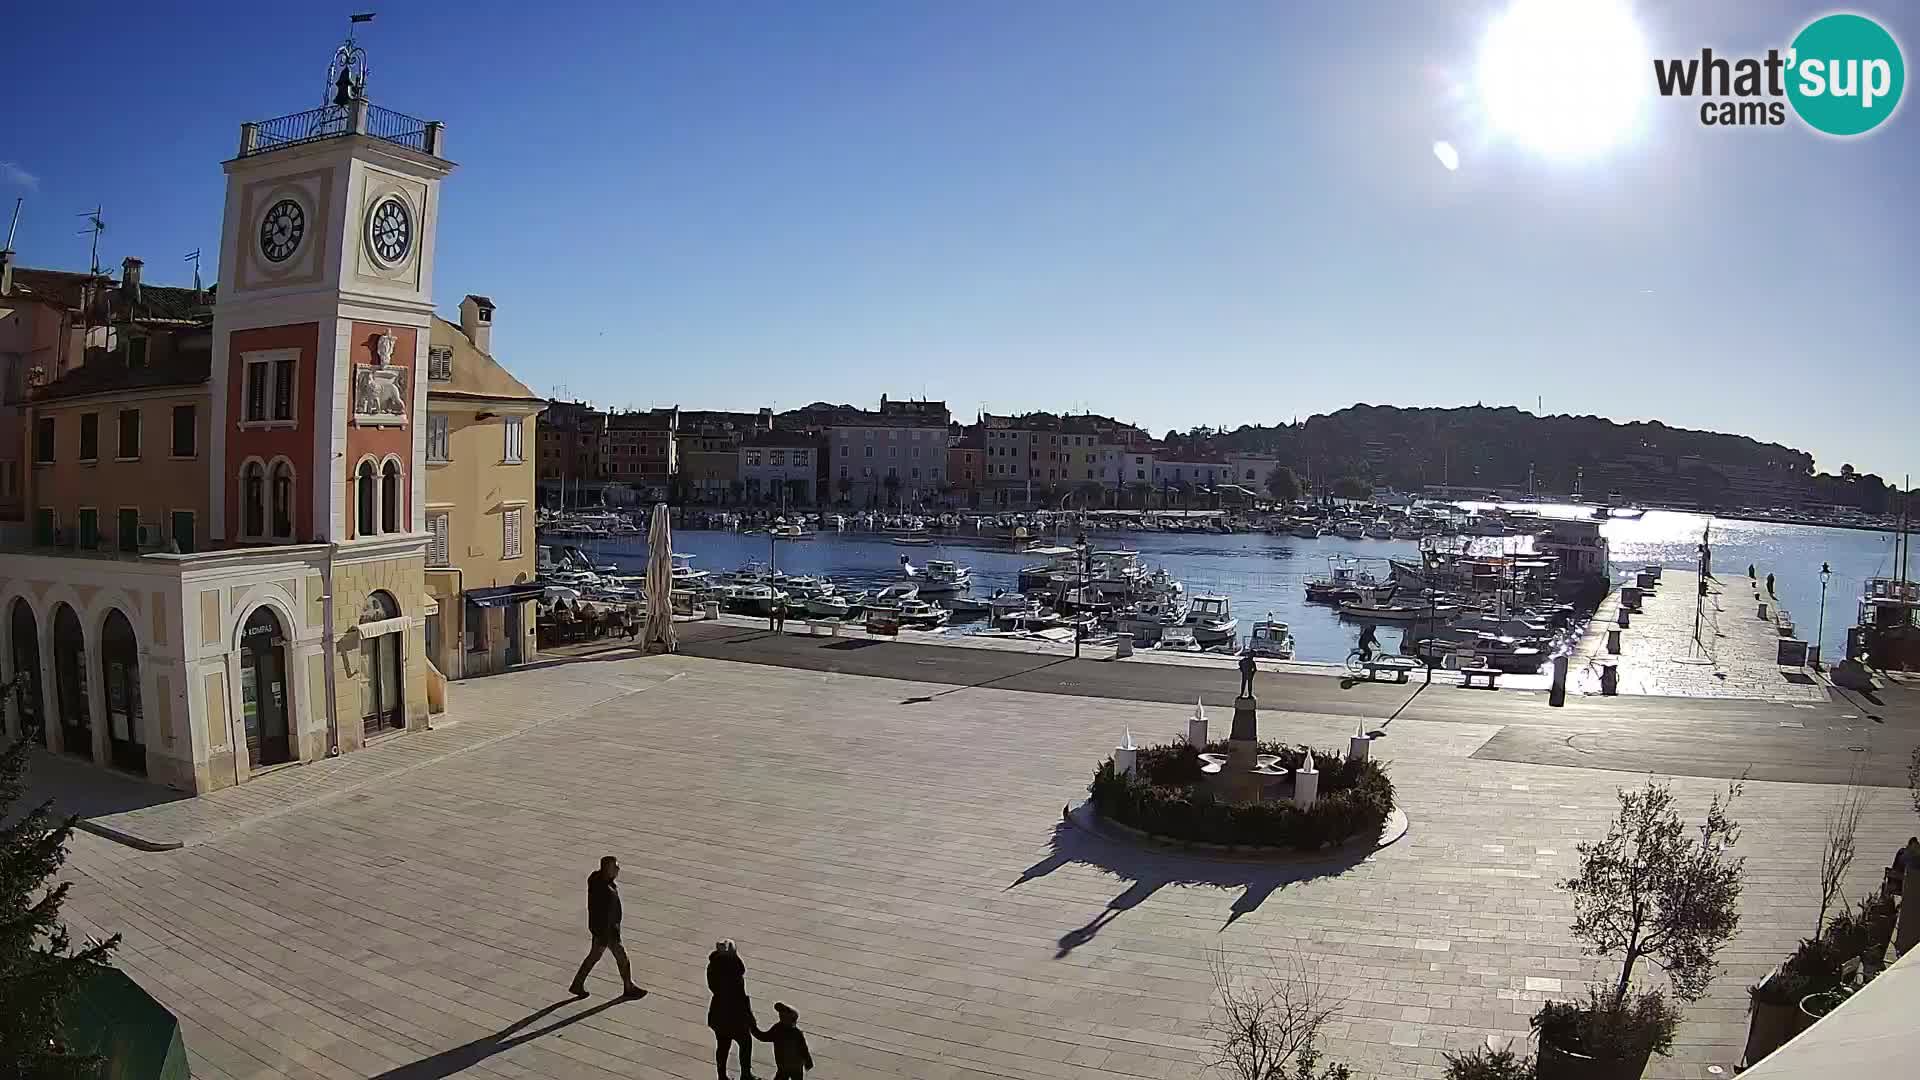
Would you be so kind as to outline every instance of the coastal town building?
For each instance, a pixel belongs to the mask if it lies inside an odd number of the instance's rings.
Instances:
[[[812,505],[815,500],[820,448],[818,439],[810,434],[781,431],[771,431],[751,437],[738,447],[738,473],[744,485],[744,500],[750,504],[765,506],[799,507]]]
[[[494,673],[531,660],[535,655],[536,545],[533,533],[536,508],[535,466],[528,448],[537,444],[537,425],[547,403],[508,372],[488,351],[495,310],[491,299],[469,295],[462,301],[458,326],[436,316],[432,320],[428,358],[425,525],[428,534],[424,642],[427,660],[449,680]]]
[[[678,435],[681,411],[676,407],[641,411],[611,413],[606,419],[601,441],[602,468],[607,483],[627,486],[639,500],[664,500],[678,468]]]
[[[607,414],[584,402],[549,399],[538,432],[536,460],[540,498],[544,505],[571,506],[598,504],[606,481],[603,453]]]
[[[323,107],[243,126],[227,175],[217,292],[209,332],[189,310],[164,334],[152,334],[156,292],[129,263],[109,304],[130,315],[118,336],[107,335],[23,402],[34,460],[23,472],[22,502],[35,517],[34,533],[0,552],[0,673],[21,683],[4,724],[52,749],[196,794],[246,781],[266,768],[356,750],[370,740],[427,722],[430,669],[425,656],[425,423],[439,183],[450,173],[441,126],[375,106],[364,97],[364,53],[342,49],[336,95]]]
[[[757,413],[682,410],[677,438],[679,493],[683,501],[711,504],[737,500],[735,484],[741,480],[739,448],[743,442],[773,429],[773,414],[771,408],[762,408]],[[744,494],[745,483],[738,483],[738,490]]]
[[[950,437],[947,459],[947,479],[954,505],[975,508],[979,507],[984,477],[984,453],[974,434]]]
[[[792,427],[809,422],[823,432],[827,475],[835,499],[853,507],[911,506],[936,497],[945,486],[951,416],[944,402],[891,400],[883,394],[877,410],[869,411],[847,406],[812,406],[792,419]]]

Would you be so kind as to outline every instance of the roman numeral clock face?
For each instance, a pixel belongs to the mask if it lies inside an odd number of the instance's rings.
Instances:
[[[282,199],[272,205],[263,219],[260,230],[260,248],[265,258],[274,263],[284,262],[297,250],[304,233],[304,211],[298,203],[290,199]]]
[[[414,240],[414,222],[405,202],[390,196],[377,202],[368,215],[367,232],[368,249],[375,261],[390,268],[402,262],[409,256]]]

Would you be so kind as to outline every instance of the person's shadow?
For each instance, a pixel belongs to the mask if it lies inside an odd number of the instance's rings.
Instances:
[[[380,1073],[371,1080],[439,1080],[473,1067],[491,1056],[554,1032],[611,1008],[625,1000],[617,997],[534,1030],[523,1030],[547,1016],[580,999],[571,996],[546,1006],[494,1033],[423,1059]]]

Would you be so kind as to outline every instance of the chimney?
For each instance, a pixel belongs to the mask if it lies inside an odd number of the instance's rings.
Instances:
[[[469,294],[462,301],[460,307],[460,325],[463,332],[480,352],[491,355],[490,337],[495,307],[489,298]]]
[[[130,313],[133,306],[138,305],[140,301],[141,272],[144,261],[133,257],[128,257],[123,260],[123,272],[121,290],[128,303]]]
[[[774,423],[772,407],[761,407],[758,412],[756,427],[762,431],[772,431]]]
[[[11,296],[15,256],[15,252],[9,248],[0,249],[0,297]]]

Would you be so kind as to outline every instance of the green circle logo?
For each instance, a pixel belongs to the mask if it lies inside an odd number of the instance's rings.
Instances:
[[[1882,124],[1896,109],[1904,86],[1904,65],[1899,46],[1890,33],[1870,18],[1850,13],[1824,16],[1805,27],[1793,40],[1789,55],[1788,97],[1796,113],[1811,127],[1826,134],[1845,137],[1863,134]]]

